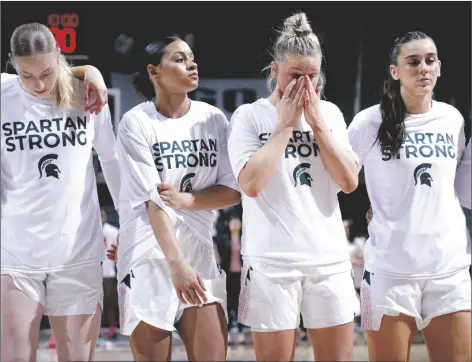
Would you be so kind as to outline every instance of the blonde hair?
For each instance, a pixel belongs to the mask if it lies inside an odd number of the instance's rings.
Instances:
[[[11,56],[31,56],[49,53],[56,51],[57,47],[53,33],[44,25],[39,23],[28,23],[20,26],[15,29],[10,40],[11,52]],[[72,71],[64,56],[60,53],[58,61],[58,75],[54,86],[53,93],[56,104],[59,108],[70,108],[74,106],[74,90],[72,82]]]
[[[309,23],[305,13],[301,12],[290,16],[284,20],[282,28],[278,31],[279,35],[273,45],[270,53],[273,58],[273,62],[263,69],[263,71],[269,71],[267,82],[268,91],[272,92],[274,88],[272,84],[274,78],[270,71],[273,63],[277,64],[285,59],[288,55],[317,56],[323,57],[319,39],[313,31]],[[323,88],[325,84],[325,79],[324,74],[320,74],[319,83],[319,87]]]

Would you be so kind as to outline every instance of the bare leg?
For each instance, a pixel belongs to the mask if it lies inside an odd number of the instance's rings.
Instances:
[[[389,316],[383,316],[379,331],[367,331],[367,338],[369,354],[369,359],[372,361],[409,361],[411,344],[413,336],[417,329],[415,319],[412,317],[401,314],[395,317]]]
[[[227,323],[222,306],[218,302],[200,307],[193,307],[185,309],[178,325],[179,334],[186,348],[189,361],[222,361],[226,360],[227,352],[227,336],[228,338]]]
[[[141,321],[132,333],[130,340],[130,344],[134,359],[138,362],[151,361],[171,361],[172,333],[169,331],[160,329]]]
[[[109,327],[117,327],[117,315],[116,311],[117,305],[117,289],[116,280],[113,278],[104,278],[103,282],[104,298],[104,305],[106,306],[107,314],[107,320]]]
[[[462,362],[471,361],[471,345],[472,341],[471,330],[471,312],[467,312],[463,311],[444,315],[433,318],[430,323],[423,331],[424,336],[429,356],[431,362],[440,362],[444,361],[457,362]]]
[[[94,315],[53,316],[49,316],[50,323],[56,340],[56,345],[59,362],[74,361],[93,361],[96,345],[100,330],[102,310],[99,304]]]
[[[285,330],[287,331],[267,332],[252,332],[252,335],[257,361],[293,361],[295,352],[296,342],[296,330]]]
[[[38,302],[30,298],[16,287],[11,276],[7,275],[1,275],[1,304],[0,308],[1,336],[1,345],[0,349],[1,361],[36,361],[37,350],[39,341],[40,324],[43,313],[43,306]]]
[[[345,324],[326,328],[314,329],[307,329],[308,336],[313,347],[314,356],[316,361],[352,361],[353,356],[354,334],[353,322]]]

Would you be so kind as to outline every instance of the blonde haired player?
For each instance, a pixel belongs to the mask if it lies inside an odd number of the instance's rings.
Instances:
[[[344,118],[337,105],[320,100],[319,92],[323,84],[321,69],[322,54],[319,42],[302,12],[287,18],[273,48],[274,60],[271,66],[271,80],[276,79],[276,88],[269,97],[238,108],[231,118],[228,145],[229,155],[233,170],[243,192],[243,215],[242,252],[244,263],[242,278],[239,322],[252,328],[257,360],[293,360],[295,343],[300,313],[312,344],[316,360],[352,360],[353,338],[353,319],[358,303],[351,275],[352,268],[337,196],[340,190],[349,193],[356,189],[358,180],[356,158],[349,145]]]
[[[59,361],[81,360],[86,361],[92,360],[100,328],[103,295],[101,263],[104,257],[104,247],[95,177],[92,159],[92,148],[96,149],[113,201],[117,204],[120,184],[115,139],[107,106],[100,111],[102,101],[85,108],[83,102],[87,92],[85,84],[74,77],[72,71],[57,47],[53,34],[42,24],[33,23],[18,26],[11,37],[11,60],[19,76],[1,74],[1,328],[1,361],[36,360],[40,323],[43,314],[48,315],[56,340]],[[106,92],[101,75],[95,70],[90,74],[86,68],[85,78],[98,78],[99,87]]]

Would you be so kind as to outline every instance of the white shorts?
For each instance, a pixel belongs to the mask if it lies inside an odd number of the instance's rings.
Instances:
[[[315,329],[331,327],[348,323],[353,321],[355,314],[359,312],[359,300],[355,290],[351,271],[325,276],[302,275],[296,272],[284,271],[255,270],[254,268],[244,265],[241,275],[241,289],[238,316],[239,323],[251,327],[252,331],[264,332],[298,329],[300,322],[300,314],[302,315],[304,327],[310,329]]]
[[[362,323],[365,330],[379,331],[383,316],[396,316],[403,314],[415,318],[418,330],[424,329],[430,322],[435,317],[460,311],[470,311],[472,302],[471,295],[471,279],[468,267],[451,275],[430,279],[421,279],[417,280],[392,278],[384,275],[375,274],[365,271],[361,287],[361,305]]]
[[[118,290],[120,313],[120,322],[121,334],[130,336],[141,321],[163,330],[174,331],[174,324],[179,321],[185,309],[195,305],[181,303],[173,286],[169,267],[165,259],[145,259],[130,271],[123,280],[119,281]],[[227,320],[228,318],[226,308],[226,274],[218,266],[215,258],[213,248],[196,236],[189,235],[185,237],[179,237],[182,250],[184,255],[192,266],[198,272],[206,287],[207,304],[218,302],[222,305]]]
[[[102,266],[100,262],[91,265],[83,266],[60,271],[51,272],[21,271],[13,271],[2,267],[1,274],[3,276],[7,275],[12,277],[15,285],[18,289],[31,298],[41,304],[44,308],[44,314],[50,316],[93,315],[96,311],[98,304],[103,310],[103,287]]]

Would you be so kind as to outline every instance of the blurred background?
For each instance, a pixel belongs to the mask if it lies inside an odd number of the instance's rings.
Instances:
[[[233,111],[242,104],[252,102],[267,95],[265,75],[260,71],[272,61],[267,51],[276,35],[273,30],[280,25],[284,18],[297,11],[305,11],[321,42],[324,55],[323,67],[327,78],[325,98],[341,108],[348,126],[356,113],[378,102],[380,90],[388,70],[389,53],[394,39],[409,31],[418,30],[426,33],[436,41],[442,66],[442,75],[435,90],[436,99],[454,105],[466,119],[466,133],[470,137],[471,115],[471,2],[295,2],[230,2],[22,2],[1,2],[2,71],[5,71],[8,58],[10,37],[15,27],[27,22],[41,22],[55,29],[56,37],[70,63],[75,65],[92,64],[100,69],[110,90],[109,102],[115,129],[124,113],[143,100],[136,95],[131,85],[131,73],[137,71],[136,54],[150,42],[168,35],[177,35],[189,43],[195,54],[201,79],[199,88],[191,94],[192,98],[210,103],[222,109],[230,120]],[[228,273],[228,306],[230,316],[230,343],[235,344],[250,343],[246,329],[234,320],[239,289],[238,268],[240,264],[238,251],[232,248],[231,236],[239,232],[235,222],[230,232],[230,220],[241,218],[242,210],[240,206],[215,212],[214,241],[222,266]],[[363,262],[362,251],[367,234],[365,216],[369,202],[362,176],[359,188],[351,195],[338,194],[355,272],[361,274]],[[116,299],[112,298],[105,306],[101,343],[110,348],[128,343],[117,333],[119,327],[109,315],[108,309],[117,310]],[[99,162],[95,160],[100,201],[108,224],[118,228],[119,222],[101,172]],[[44,335],[48,335],[49,326],[45,317],[43,325]],[[359,345],[363,343],[362,331],[357,327]],[[306,342],[301,325],[300,344]]]

